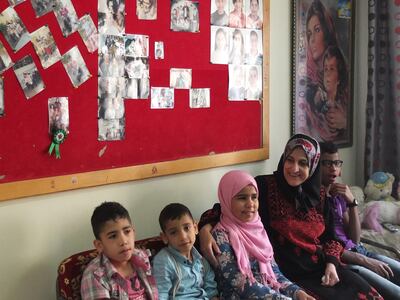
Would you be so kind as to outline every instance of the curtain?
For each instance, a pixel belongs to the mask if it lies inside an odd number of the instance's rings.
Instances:
[[[369,178],[371,174],[377,171],[382,171],[392,173],[396,179],[400,179],[400,1],[396,0],[369,0],[369,21],[368,28],[369,32],[368,55],[368,88],[366,108],[366,127],[365,150],[364,172],[365,180]]]

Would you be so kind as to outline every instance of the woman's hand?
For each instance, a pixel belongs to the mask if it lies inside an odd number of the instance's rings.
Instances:
[[[306,293],[304,290],[298,290],[296,293],[296,299],[299,300],[315,300],[315,298]]]
[[[209,224],[207,224],[203,226],[199,232],[200,245],[200,249],[203,255],[208,261],[212,266],[216,267],[218,264],[218,262],[215,255],[219,255],[221,253],[218,246],[215,241],[212,235],[211,234],[212,226]]]
[[[327,263],[325,271],[325,275],[323,276],[321,280],[322,282],[321,284],[325,286],[333,286],[340,281],[339,280],[337,273],[336,268],[332,263]]]

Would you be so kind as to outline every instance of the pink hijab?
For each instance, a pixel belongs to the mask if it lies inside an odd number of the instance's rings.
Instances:
[[[250,283],[254,283],[255,279],[253,275],[249,261],[250,256],[258,260],[261,273],[264,285],[268,285],[277,290],[281,286],[277,281],[271,266],[271,262],[273,258],[273,250],[266,232],[257,211],[255,218],[252,221],[246,222],[241,221],[235,217],[231,211],[231,200],[236,195],[246,186],[251,185],[255,187],[258,197],[258,190],[257,185],[253,177],[247,173],[239,170],[235,170],[227,173],[222,177],[219,184],[218,193],[219,200],[221,204],[221,215],[220,222],[216,225],[215,229],[222,229],[228,232],[230,242],[232,246],[236,256],[239,269],[250,281]]]

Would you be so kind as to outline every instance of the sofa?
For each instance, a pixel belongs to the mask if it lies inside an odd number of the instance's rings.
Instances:
[[[395,259],[400,260],[400,226],[395,225],[393,226],[399,229],[397,232],[391,232],[385,229],[383,233],[379,233],[373,230],[366,229],[362,228],[361,233],[361,241],[365,247],[369,250],[377,253],[382,254]],[[362,220],[364,211],[365,200],[365,196],[362,188],[357,186],[352,186],[351,190],[353,194],[358,201],[359,205],[360,220]]]

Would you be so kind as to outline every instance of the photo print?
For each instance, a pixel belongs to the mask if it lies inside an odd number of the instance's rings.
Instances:
[[[246,92],[245,99],[248,100],[258,100],[262,99],[262,67],[259,65],[248,65],[250,66],[245,66],[246,74]]]
[[[140,57],[125,57],[125,77],[139,79],[144,77],[147,78],[149,77],[149,63],[148,58]]]
[[[60,130],[60,129],[64,130],[68,135],[69,131],[69,114],[68,101],[68,97],[53,97],[48,99],[48,105],[49,127],[49,134],[53,134],[56,130]]]
[[[246,91],[245,84],[245,66],[243,65],[229,65],[229,81],[228,94],[228,98],[230,101],[245,100]]]
[[[74,7],[71,1],[72,0],[55,0],[55,4],[54,11],[56,18],[64,36],[64,37],[68,37],[68,36],[76,31],[78,27],[78,18]]]
[[[157,0],[136,0],[136,14],[139,20],[156,20],[157,18]]]
[[[64,67],[72,83],[75,88],[79,87],[79,86],[91,77],[91,75],[79,50],[77,46],[75,46],[63,55],[61,60]]]
[[[86,14],[79,19],[78,27],[78,31],[81,37],[89,52],[92,53],[98,49],[98,41],[99,37],[96,26],[95,25],[90,15]]]
[[[172,88],[160,87],[152,87],[151,90],[151,108],[154,109],[173,109],[174,107],[174,91]]]
[[[16,52],[26,45],[30,40],[30,35],[22,21],[16,12],[12,7],[7,7],[0,15],[0,30],[9,44],[15,53]]]
[[[181,0],[171,0],[171,20],[170,27],[172,31],[198,32],[199,32],[199,1]]]
[[[53,0],[31,0],[31,3],[33,8],[35,12],[36,17],[40,17],[44,15],[49,12],[53,11],[55,3],[55,1]]]
[[[263,57],[262,32],[261,30],[246,30],[245,44],[246,44],[245,48],[246,50],[245,59],[245,63],[249,65],[262,65],[263,61]]]
[[[160,59],[164,59],[164,43],[161,41],[156,41],[154,44],[154,55],[156,60]]]
[[[27,55],[15,63],[13,67],[15,74],[27,99],[31,98],[43,90],[45,87],[39,72],[31,56]]]
[[[211,39],[210,48],[211,46],[210,53],[211,63],[216,64],[228,64],[229,60],[229,44],[231,39],[230,35],[231,29],[226,27],[220,26],[211,26]]]
[[[3,77],[0,76],[0,117],[3,117],[5,113],[4,104],[4,82]]]
[[[232,30],[230,45],[229,58],[228,60],[229,64],[233,64],[240,65],[245,64],[245,58],[246,54],[245,49],[245,40],[246,30],[244,29],[236,29],[238,28]]]
[[[124,37],[116,35],[104,35],[100,34],[99,45],[99,68],[98,72],[99,76],[108,77],[124,77],[124,72],[125,65],[124,58],[125,49],[124,42]]]
[[[2,42],[0,40],[0,74],[1,74],[8,69],[13,65],[13,63],[10,56],[9,55]]]
[[[149,37],[146,35],[140,35],[128,34],[124,36],[125,42],[125,56],[134,57],[148,57],[149,55]]]
[[[246,6],[245,4],[246,18],[246,28],[253,29],[262,29],[263,21],[263,1],[259,0],[245,0]]]
[[[11,6],[15,6],[25,1],[26,0],[8,0],[9,5]]]
[[[211,25],[220,26],[227,26],[229,21],[229,17],[228,13],[229,9],[229,2],[227,2],[231,0],[211,0]]]
[[[190,108],[209,108],[210,106],[210,89],[208,88],[198,88],[196,89],[190,89]]]
[[[121,118],[123,119],[115,119],[111,120],[99,119],[98,122],[98,140],[101,141],[113,141],[124,140],[125,138],[125,118]]]
[[[31,40],[38,56],[44,69],[46,69],[61,59],[61,55],[58,49],[52,34],[49,29],[47,25],[41,27],[35,31],[31,33]]]
[[[192,71],[191,69],[171,68],[170,71],[170,86],[171,88],[180,89],[189,89],[191,88],[192,80]]]
[[[228,16],[229,14],[228,26],[234,28],[245,28],[246,26],[246,10],[245,6],[249,0],[243,1],[245,0],[237,0],[239,1],[232,0],[228,0],[229,2],[229,11]]]
[[[126,99],[147,99],[149,98],[150,86],[150,82],[148,77],[143,77],[139,79],[133,78],[126,78],[126,89],[124,97]]]
[[[125,0],[98,0],[98,29],[100,34],[107,34],[116,35],[125,33]]]
[[[98,130],[98,140],[103,141],[108,141],[121,140],[125,138],[125,113],[123,95],[125,92],[125,79],[122,77],[118,78],[110,77],[99,77],[98,90]]]

